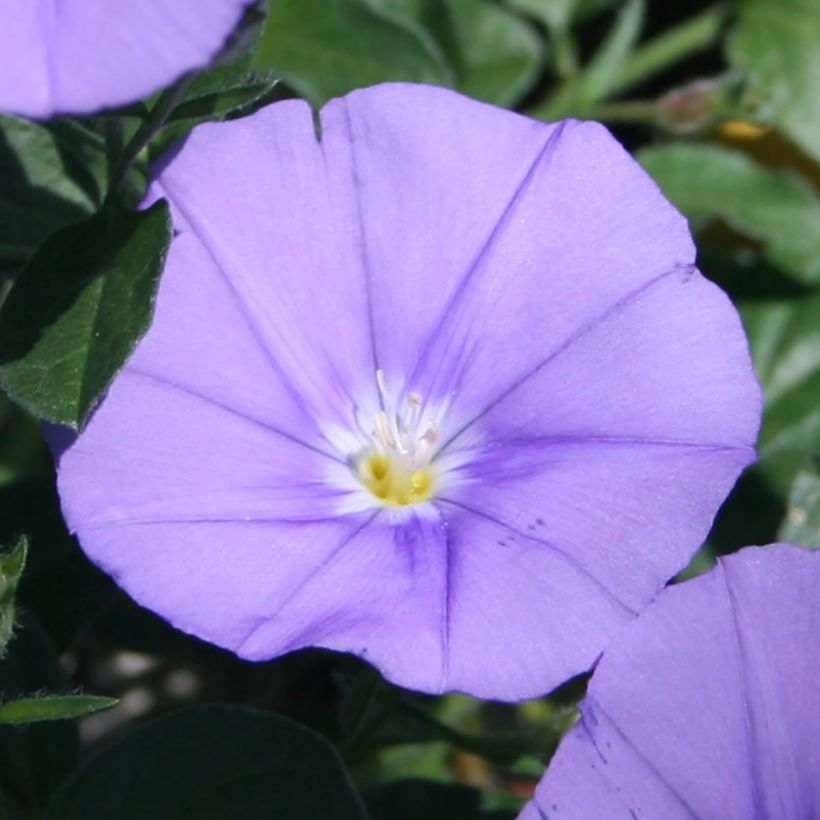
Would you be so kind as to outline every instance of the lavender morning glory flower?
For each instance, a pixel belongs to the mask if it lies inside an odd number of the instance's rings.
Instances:
[[[610,820],[717,818],[724,820],[815,818],[820,812],[820,743],[820,652],[816,651],[820,627],[820,555],[786,544],[751,548],[723,559],[711,573],[664,591],[605,651],[581,708],[581,720],[563,740],[535,796],[519,820],[606,818]]]
[[[752,458],[761,402],[738,317],[725,295],[698,274],[685,221],[603,127],[590,123],[543,124],[433,87],[385,84],[332,101],[321,111],[321,140],[307,104],[288,100],[232,123],[200,126],[159,172],[150,196],[169,198],[177,231],[161,286],[154,325],[82,434],[60,459],[59,484],[66,519],[87,552],[137,599],[180,627],[250,659],[266,659],[307,644],[355,652],[400,684],[425,691],[457,690],[509,700],[539,694],[592,664],[606,642],[687,562],[739,472]]]
[[[207,64],[219,51],[251,0],[198,0],[184,3],[177,0],[4,0],[0,5],[0,110],[37,119],[59,114],[82,114],[135,101],[171,83],[182,74]]]

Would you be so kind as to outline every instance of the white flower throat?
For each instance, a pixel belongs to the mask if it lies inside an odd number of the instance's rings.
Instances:
[[[390,402],[383,372],[379,369],[376,374],[382,409],[376,413],[373,428],[369,433],[370,442],[353,457],[353,465],[357,476],[362,485],[385,505],[391,507],[400,507],[423,503],[433,495],[436,482],[436,470],[431,461],[439,434],[436,421],[423,418],[424,399],[416,393],[410,391],[402,401]]]

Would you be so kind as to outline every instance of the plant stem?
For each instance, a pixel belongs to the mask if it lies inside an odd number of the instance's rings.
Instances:
[[[655,37],[625,56],[622,62],[603,60],[599,54],[577,75],[562,84],[553,95],[527,112],[531,116],[541,119],[551,120],[569,116],[593,117],[600,110],[605,110],[614,119],[650,122],[648,103],[642,103],[637,107],[627,103],[623,109],[613,108],[603,102],[652,77],[682,60],[711,46],[719,39],[727,13],[725,4],[718,4]],[[592,84],[600,87],[590,92],[589,72],[599,73],[603,79]],[[611,78],[607,76],[606,67],[614,65]]]
[[[132,138],[125,146],[118,158],[109,178],[108,198],[113,197],[120,189],[124,182],[129,170],[140,153],[148,144],[153,137],[163,126],[172,112],[180,102],[194,77],[190,74],[183,77],[161,95],[147,117],[142,123]]]
[[[663,71],[680,61],[713,45],[719,39],[727,14],[727,6],[718,4],[691,18],[677,26],[656,36],[635,51],[620,70],[610,86],[610,94],[615,95]]]

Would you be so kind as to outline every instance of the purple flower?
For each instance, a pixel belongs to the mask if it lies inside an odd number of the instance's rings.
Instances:
[[[206,65],[221,48],[251,0],[199,0],[184,2],[177,0],[2,0],[0,7],[0,110],[28,117],[46,118],[55,114],[82,114],[132,102],[164,87],[184,73]]]
[[[691,556],[740,470],[752,460],[761,403],[738,318],[725,295],[693,269],[693,247],[684,220],[603,127],[590,123],[543,124],[430,86],[382,85],[331,102],[321,111],[321,141],[306,103],[288,100],[234,123],[200,126],[159,172],[151,196],[169,198],[177,231],[161,286],[154,325],[82,435],[61,458],[59,482],[66,518],[87,552],[138,600],[186,630],[253,660],[311,645],[355,652],[401,685],[432,692],[455,690],[510,700],[540,694],[591,665],[605,644]]]
[[[817,648],[820,631],[820,555],[786,544],[747,549],[724,559],[709,574],[664,591],[607,649],[595,672],[577,724],[563,740],[535,796],[519,820],[606,818],[610,820],[642,818],[718,818],[725,820],[756,818],[815,818],[820,810],[820,792],[817,778],[820,767],[820,653]]]

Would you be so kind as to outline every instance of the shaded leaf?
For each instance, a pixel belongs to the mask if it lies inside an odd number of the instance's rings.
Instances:
[[[9,725],[78,718],[90,714],[111,708],[119,702],[115,698],[89,695],[45,695],[32,698],[20,698],[0,704],[0,723]]]
[[[83,222],[59,231],[43,245],[15,283],[0,313],[0,385],[19,403],[39,418],[79,429],[150,324],[156,288],[171,236],[171,225],[166,203],[160,201],[147,210],[134,212],[106,209]]]
[[[815,549],[820,549],[820,454],[797,473],[789,495],[787,513],[778,533],[779,540],[796,544]]]
[[[352,89],[390,80],[423,82],[441,85],[452,85],[453,75],[435,41],[420,28],[397,16],[390,15],[364,0],[278,0],[271,6],[260,45],[257,66],[277,73],[294,89],[317,107],[332,97],[343,95]]]
[[[700,265],[705,273],[729,291],[739,308],[749,337],[756,371],[764,389],[765,406],[762,427],[758,442],[759,461],[746,471],[721,511],[710,539],[718,552],[732,551],[750,543],[766,543],[777,539],[779,526],[786,512],[786,500],[795,476],[809,454],[820,452],[820,331],[820,290],[803,287],[762,262],[751,265],[741,264],[714,252],[701,255]]]
[[[371,820],[513,820],[517,813],[512,810],[493,810],[482,808],[482,791],[466,785],[438,783],[424,780],[408,779],[384,785],[365,794],[365,800]]]
[[[760,117],[777,123],[809,154],[820,160],[820,96],[817,92],[817,78],[820,74],[820,0],[747,0],[740,4],[736,30],[728,42],[728,57],[731,64],[745,76],[752,90],[758,95],[757,104]]]
[[[741,304],[741,310],[750,338],[757,370],[763,384],[766,397],[764,421],[759,440],[760,468],[780,496],[785,497],[796,474],[808,453],[820,451],[820,320],[820,291],[798,299],[777,303]]]
[[[113,820],[156,820],[250,818],[257,820],[325,818],[336,820],[364,820],[363,810],[332,747],[318,735],[290,721],[270,714],[238,707],[212,706],[183,710],[145,725],[90,759],[63,786],[49,805],[45,820],[88,820],[91,816]]]
[[[8,116],[0,116],[0,258],[0,272],[10,273],[20,267],[43,240],[57,229],[87,217],[99,207],[104,181],[104,160],[100,138],[80,126],[72,127],[58,119],[46,125]],[[98,150],[89,149],[88,142],[99,140]],[[85,142],[77,135],[86,133]]]
[[[739,152],[713,145],[692,143],[672,143],[643,149],[637,158],[676,205],[697,225],[718,216],[739,232],[763,243],[765,256],[771,263],[807,284],[820,282],[820,198],[807,183],[792,173],[766,169]]]
[[[524,755],[535,751],[540,752],[555,745],[574,719],[574,709],[557,709],[553,720],[546,726],[481,735],[464,732],[445,723],[411,700],[404,691],[392,686],[373,670],[357,675],[344,693],[340,710],[340,720],[345,737],[342,747],[348,757],[395,745],[443,742],[501,765],[509,765]]]
[[[25,566],[28,547],[27,539],[21,536],[11,550],[5,553],[0,553],[0,657],[4,655],[5,649],[13,634],[15,618],[15,594]]]
[[[401,16],[425,29],[435,40],[454,71],[455,87],[466,94],[502,106],[511,106],[523,96],[538,76],[542,61],[544,44],[535,31],[520,19],[487,0],[378,0],[378,7]]]
[[[0,726],[0,787],[6,800],[5,809],[10,817],[40,817],[51,794],[75,766],[79,748],[76,722],[59,721],[22,726]],[[23,697],[39,691],[64,692],[70,688],[70,683],[60,665],[55,650],[45,634],[28,614],[24,614],[14,640],[9,644],[7,656],[0,663],[0,686],[4,699]]]
[[[99,613],[100,608],[119,594],[112,580],[98,569],[85,557],[76,541],[67,531],[59,509],[53,474],[46,477],[15,482],[0,488],[0,543],[6,542],[20,532],[26,532],[30,543],[27,565],[16,596],[23,611],[35,614],[60,651],[64,650],[78,631]]]

